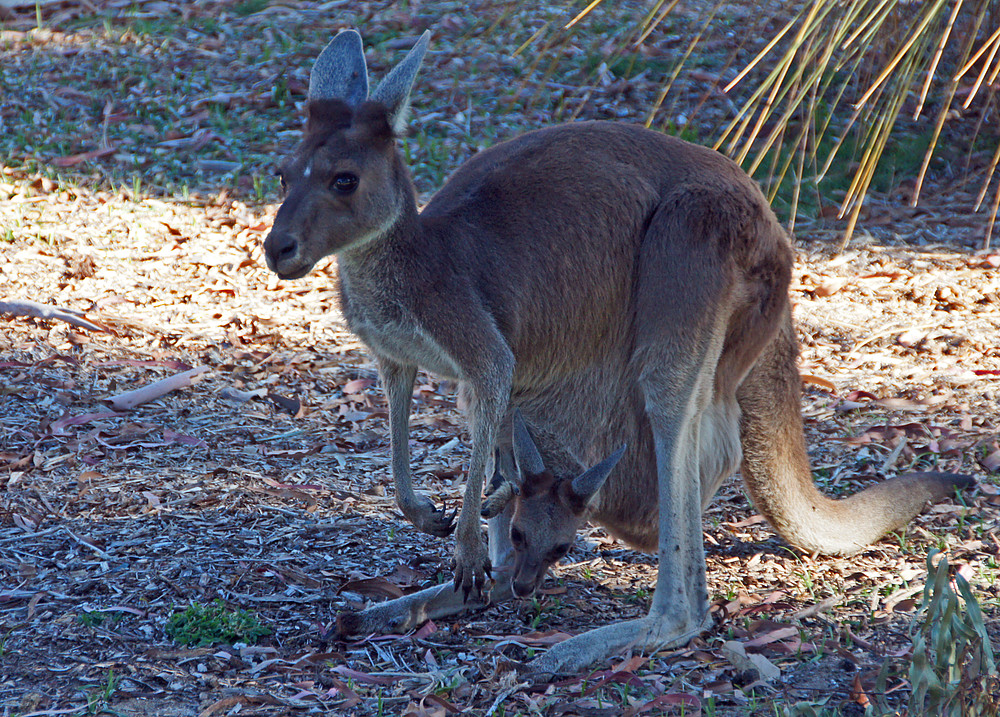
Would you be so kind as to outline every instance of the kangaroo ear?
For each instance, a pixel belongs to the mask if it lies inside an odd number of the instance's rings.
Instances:
[[[627,443],[611,455],[573,480],[572,487],[574,494],[588,501],[601,488],[613,469],[622,457],[627,447]]]
[[[367,69],[361,36],[356,30],[346,30],[339,33],[324,49],[315,62],[310,75],[308,100],[341,99],[353,108],[358,106],[368,98],[368,84]]]
[[[418,71],[429,45],[430,33],[426,30],[403,60],[381,81],[373,93],[371,98],[388,107],[390,123],[395,134],[402,134],[405,129],[410,102],[410,92]]]
[[[536,446],[529,432],[526,424],[519,410],[515,409],[513,416],[513,451],[519,474],[525,473],[535,475],[543,473],[546,469]],[[523,481],[523,476],[519,476],[519,480]]]

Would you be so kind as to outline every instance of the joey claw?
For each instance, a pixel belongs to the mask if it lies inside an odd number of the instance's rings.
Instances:
[[[428,521],[426,526],[421,528],[425,532],[440,538],[448,537],[454,530],[456,525],[455,520],[459,509],[455,509],[449,514],[444,510],[437,511],[431,520]]]

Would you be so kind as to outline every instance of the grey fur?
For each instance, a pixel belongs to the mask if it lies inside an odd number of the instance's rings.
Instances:
[[[308,95],[310,101],[329,99],[340,99],[355,108],[367,99],[369,89],[366,63],[361,35],[356,30],[343,30],[331,40],[315,61],[310,76]]]
[[[390,123],[396,134],[403,134],[408,119],[411,89],[429,45],[430,31],[425,31],[405,57],[378,85],[372,95],[372,99],[382,103],[389,109]]]

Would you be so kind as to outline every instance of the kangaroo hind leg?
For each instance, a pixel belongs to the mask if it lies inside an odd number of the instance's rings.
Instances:
[[[713,399],[716,370],[725,340],[735,270],[726,252],[724,232],[712,223],[713,201],[676,191],[672,202],[664,202],[652,219],[642,244],[637,272],[634,369],[645,403],[645,417],[652,429],[657,474],[659,519],[658,572],[653,602],[647,617],[606,626],[558,644],[530,665],[538,672],[556,673],[580,670],[593,662],[630,649],[646,652],[687,641],[704,629],[708,613],[705,560],[701,524],[701,429],[703,416]]]
[[[646,415],[653,432],[659,495],[658,575],[649,617],[660,625],[650,633],[650,640],[694,635],[703,625],[708,609],[706,570],[701,519],[703,503],[711,497],[702,495],[703,489],[714,491],[718,477],[701,475],[707,467],[719,475],[735,456],[719,456],[719,465],[705,464],[703,453],[721,440],[727,453],[732,453],[732,416],[713,415],[733,411],[731,397],[717,394],[717,374],[734,308],[742,300],[741,272],[733,257],[746,226],[746,197],[742,191],[716,187],[691,187],[675,191],[659,210],[644,240],[639,269],[635,360],[640,364],[639,383],[646,400]]]

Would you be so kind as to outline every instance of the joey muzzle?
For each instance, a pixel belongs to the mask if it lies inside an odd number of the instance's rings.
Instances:
[[[513,594],[519,598],[526,598],[532,596],[542,582],[548,567],[540,564],[516,559],[515,568],[511,578],[511,586]]]

